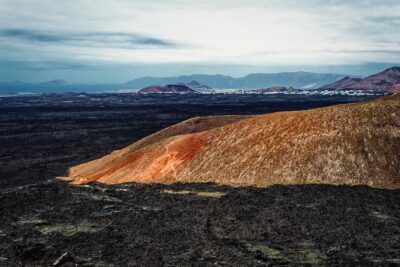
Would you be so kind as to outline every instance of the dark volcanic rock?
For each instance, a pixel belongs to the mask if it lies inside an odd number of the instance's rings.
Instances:
[[[0,97],[0,266],[50,266],[60,260],[60,266],[260,266],[300,263],[335,265],[394,265],[399,263],[400,225],[400,191],[368,188],[364,186],[273,186],[269,188],[233,188],[208,184],[174,185],[169,186],[130,184],[110,186],[96,184],[81,186],[74,186],[59,182],[42,182],[64,174],[69,166],[99,157],[168,126],[195,116],[233,114],[256,114],[286,110],[307,109],[335,104],[365,100],[372,97],[261,95],[198,95],[194,98],[186,95],[172,95],[104,94],[84,97],[70,96]]]
[[[175,93],[184,94],[191,93],[195,93],[195,91],[187,86],[183,85],[167,85],[163,86],[150,86],[142,89],[137,92],[141,94],[156,93]]]
[[[60,266],[235,266],[262,266],[286,264],[361,265],[387,265],[400,263],[400,191],[369,188],[365,186],[332,186],[324,185],[274,186],[267,188],[234,188],[209,184],[142,185],[138,184],[106,185],[97,184],[74,186],[58,182],[49,182],[0,192],[0,266],[49,266],[58,262]]]

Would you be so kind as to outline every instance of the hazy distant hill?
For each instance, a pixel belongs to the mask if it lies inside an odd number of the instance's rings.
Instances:
[[[90,93],[111,91],[119,89],[125,89],[127,85],[117,84],[78,84],[70,83],[61,79],[59,80],[54,80],[46,82],[36,83],[27,83],[18,81],[7,83],[0,83],[0,93],[3,94],[31,93],[53,93],[76,92],[85,92]]]
[[[298,88],[309,89],[317,88],[325,84],[334,82],[344,77],[346,75],[336,74],[331,74],[303,72],[286,72],[282,73],[260,73],[250,74],[244,77],[238,78],[222,75],[211,75],[199,74],[171,77],[143,77],[132,80],[127,83],[130,87],[141,88],[157,84],[161,85],[170,84],[177,84],[182,83],[186,84],[192,81],[196,81],[202,84],[204,84],[213,88],[247,88],[251,89],[264,88],[274,86],[281,86]]]
[[[52,80],[47,82],[41,83],[44,85],[55,85],[55,86],[59,85],[63,85],[68,84],[68,82],[62,79],[55,79],[57,80]]]
[[[204,89],[202,90],[212,89],[209,86],[198,83],[200,82],[194,81],[192,81],[188,83],[179,83],[180,85],[184,85],[192,89],[197,89],[201,90]]]
[[[287,72],[285,73],[266,73],[250,74],[244,77],[238,78],[222,75],[214,75],[198,74],[174,77],[166,77],[162,78],[152,77],[144,77],[135,79],[124,84],[82,84],[70,83],[61,79],[46,82],[36,83],[27,83],[18,81],[6,83],[0,83],[0,93],[10,94],[26,92],[34,93],[61,92],[100,92],[117,90],[131,88],[139,89],[155,85],[182,84],[194,89],[221,88],[252,89],[267,88],[277,86],[291,87],[301,89],[313,89],[318,88],[325,84],[329,84],[341,79],[346,75],[338,74],[328,74],[304,72]]]

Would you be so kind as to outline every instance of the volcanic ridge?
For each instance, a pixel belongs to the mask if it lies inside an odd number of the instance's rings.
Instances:
[[[369,76],[363,79],[359,78],[352,78],[347,76],[335,82],[321,87],[320,89],[330,89],[343,90],[345,89],[362,90],[379,91],[389,93],[400,93],[400,67],[394,66],[383,71]]]
[[[311,110],[283,112],[252,116],[226,116],[196,117],[167,128],[101,158],[70,168],[69,177],[62,178],[78,185],[91,182],[114,183],[136,182],[145,183],[169,183],[180,182],[184,183],[207,182],[237,186],[247,185],[266,186],[273,184],[308,184],[312,183],[333,184],[361,184],[378,187],[395,188],[400,187],[400,93],[392,96],[366,102],[333,106]]]

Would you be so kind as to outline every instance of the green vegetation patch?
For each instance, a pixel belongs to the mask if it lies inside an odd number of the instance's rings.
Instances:
[[[300,249],[302,250],[297,250],[293,252],[295,255],[298,261],[298,262],[306,264],[318,264],[324,262],[326,259],[326,255],[322,253],[318,250],[314,249]]]
[[[205,192],[199,191],[195,191],[183,190],[179,191],[169,190],[163,190],[162,192],[167,194],[182,195],[196,195],[200,197],[217,198],[219,198],[226,195],[226,193],[216,191],[214,192],[209,192],[203,191]]]
[[[98,201],[110,202],[115,203],[121,203],[122,201],[120,199],[103,194],[96,194],[88,192],[75,192],[74,195],[78,195],[84,198],[93,200]]]
[[[45,220],[37,219],[32,219],[30,220],[26,219],[22,219],[17,222],[20,224],[24,224],[22,225],[31,224],[37,225],[40,224],[45,224],[46,222]]]
[[[326,259],[326,255],[320,252],[319,250],[307,247],[295,249],[289,249],[285,251],[279,250],[269,246],[262,244],[254,244],[246,243],[245,245],[246,249],[252,252],[259,252],[263,254],[266,258],[277,261],[286,262],[294,262],[304,264],[318,264],[324,262]]]
[[[99,231],[99,227],[98,229],[95,225],[87,224],[53,224],[55,225],[51,225],[40,227],[38,227],[38,229],[42,234],[47,235],[53,234],[55,233],[59,233],[65,236],[69,237],[82,233],[94,233]]]
[[[374,217],[381,220],[387,220],[392,218],[391,216],[382,212],[377,211],[373,211],[372,210],[371,215]]]

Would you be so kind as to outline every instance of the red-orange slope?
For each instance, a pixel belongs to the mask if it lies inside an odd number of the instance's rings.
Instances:
[[[163,130],[142,140],[102,158],[71,168],[69,179],[76,183],[83,183],[94,181],[109,183],[136,182],[156,183],[185,182],[212,182],[233,185],[255,185],[264,186],[277,183],[286,184],[311,183],[346,184],[363,184],[382,187],[400,187],[400,94],[376,100],[362,103],[342,105],[304,111],[284,112],[248,117],[227,116],[198,118],[192,119]]]

